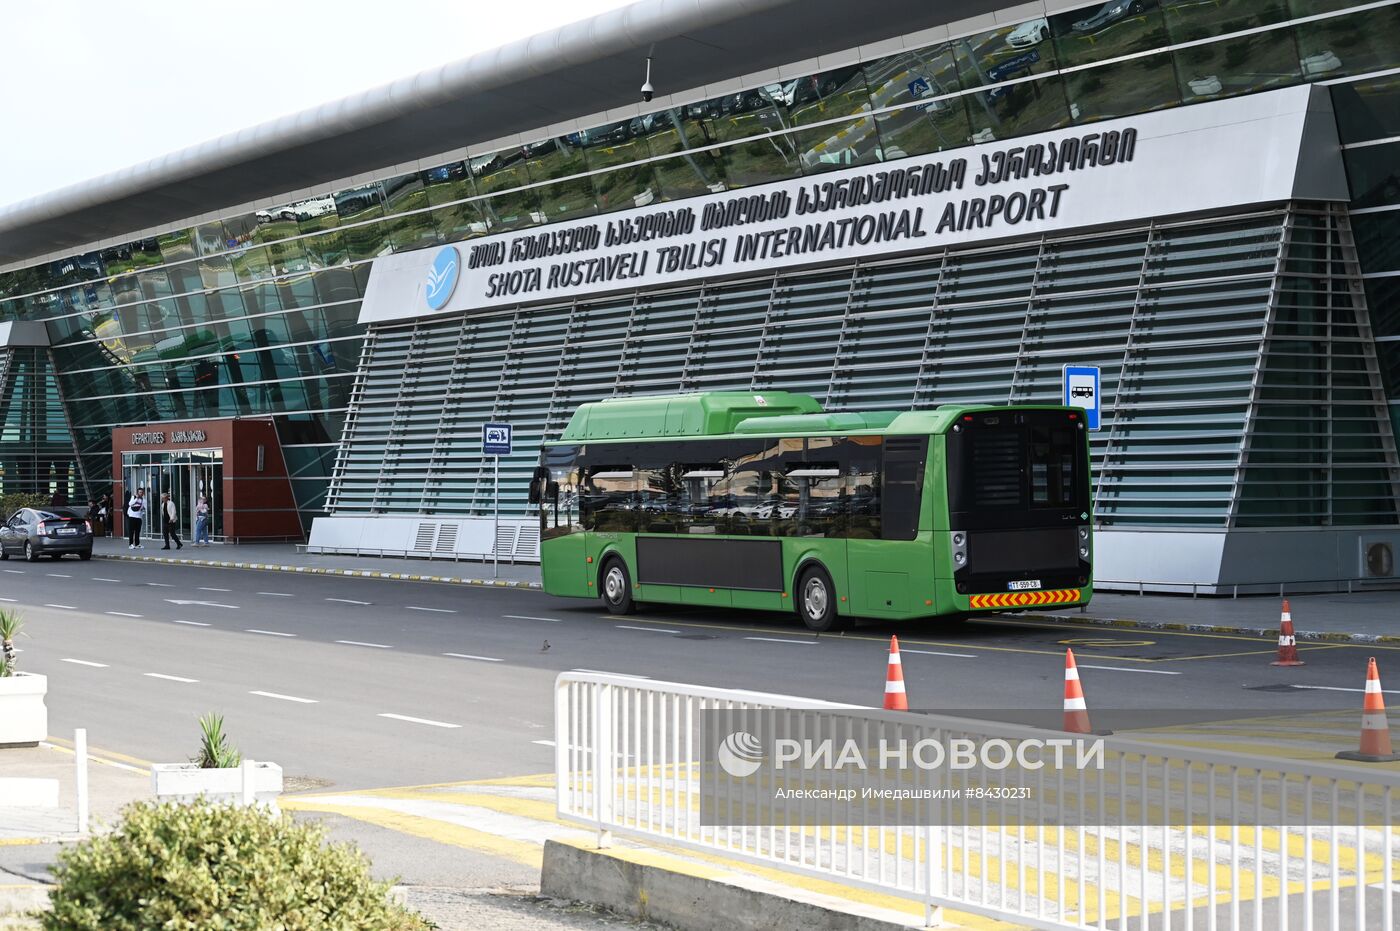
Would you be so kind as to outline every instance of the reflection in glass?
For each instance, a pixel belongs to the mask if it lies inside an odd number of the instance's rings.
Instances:
[[[1285,20],[1289,15],[1284,0],[1230,0],[1224,3],[1217,0],[1164,0],[1163,7],[1170,41],[1174,44],[1212,38],[1219,35],[1260,27]]]
[[[936,98],[959,91],[960,86],[953,48],[947,43],[877,60],[864,66],[872,104],[877,109],[897,106],[922,99],[926,102],[877,115],[878,130],[884,157],[888,159],[939,151],[967,144],[970,134],[965,97]]]
[[[1295,26],[1303,78],[1310,81],[1385,69],[1396,65],[1396,36],[1400,34],[1400,8],[1388,6],[1301,24]]]
[[[1181,99],[1173,60],[1170,52],[1157,54],[1065,74],[1065,85],[1071,114],[1077,123],[1085,123],[1180,105]]]
[[[1070,120],[1062,78],[1058,75],[1024,83],[997,87],[968,96],[968,107],[972,141],[978,143],[1049,130],[1068,125]]]
[[[1349,143],[1400,135],[1400,73],[1378,78],[1336,85],[1331,88],[1332,100],[1335,108],[1341,142]]]
[[[1353,215],[1351,219],[1361,265],[1365,272],[1395,271],[1400,270],[1400,211]]]
[[[1400,142],[1346,150],[1343,154],[1352,196],[1351,207],[1356,208],[1400,204]]]
[[[1062,68],[1082,65],[1157,48],[1168,44],[1165,23],[1157,0],[1108,0],[1100,5],[1081,8],[1049,17]]]
[[[653,156],[673,154],[677,156],[652,163],[652,171],[660,192],[660,200],[670,200],[724,191],[726,187],[721,160],[711,151],[696,152],[691,150],[712,144],[698,110],[688,107],[658,112],[640,118],[647,147]]]
[[[594,170],[610,167],[614,169],[593,175],[591,179],[599,211],[606,212],[645,206],[657,200],[658,186],[649,164],[637,164],[638,160],[649,158],[651,154],[645,142],[643,120],[639,118],[582,131],[577,134],[578,141],[586,150],[589,167]]]
[[[589,168],[575,135],[572,139],[562,138],[551,139],[525,147],[528,175],[533,182],[552,180],[585,173]],[[596,210],[593,187],[587,177],[573,177],[568,180],[538,187],[541,213],[549,220],[561,220],[594,214]]]
[[[1175,52],[1180,90],[1185,104],[1210,99],[1228,97],[1260,90],[1299,83],[1301,79],[1296,45],[1291,29],[1282,29],[1181,49]]]
[[[529,177],[525,167],[523,153],[517,149],[471,158],[470,164],[478,194],[494,195],[484,202],[483,210],[491,232],[522,228],[538,221],[539,214],[537,192],[528,189],[520,190],[521,186],[529,183]]]

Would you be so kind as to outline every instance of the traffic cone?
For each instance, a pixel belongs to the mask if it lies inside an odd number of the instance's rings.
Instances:
[[[1368,762],[1390,762],[1400,759],[1400,755],[1393,754],[1384,701],[1375,658],[1370,657],[1367,670],[1359,751],[1340,751],[1335,757],[1339,759]]]
[[[908,711],[908,706],[897,637],[891,636],[884,701],[884,710],[893,710]]]
[[[1277,658],[1271,665],[1288,667],[1306,665],[1298,657],[1296,642],[1289,603],[1286,598],[1282,604],[1282,608]]]
[[[1067,648],[1065,660],[1065,678],[1063,730],[1073,733],[1087,734],[1092,732],[1083,691],[1072,650]]]

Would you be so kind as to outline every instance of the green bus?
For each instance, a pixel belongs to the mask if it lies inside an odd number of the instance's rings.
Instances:
[[[540,509],[543,588],[553,595],[600,598],[610,613],[628,614],[641,602],[795,612],[812,631],[832,630],[857,617],[902,620],[1049,605],[1085,605],[1092,595],[1089,451],[1084,411],[1062,406],[951,406],[908,412],[826,412],[809,396],[784,392],[711,392],[619,398],[580,406],[558,441],[545,444],[530,486],[529,501]]]

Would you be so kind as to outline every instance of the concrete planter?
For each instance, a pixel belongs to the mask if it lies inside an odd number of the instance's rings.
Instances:
[[[155,764],[152,768],[152,791],[160,800],[192,801],[201,796],[218,803],[241,805],[243,796],[242,786],[243,768],[203,769],[192,763],[178,764]],[[282,768],[275,763],[251,761],[255,802],[277,811],[276,801],[283,788]]]
[[[48,719],[45,698],[47,690],[47,676],[20,672],[12,676],[0,678],[0,747],[13,746],[34,746],[48,738]]]

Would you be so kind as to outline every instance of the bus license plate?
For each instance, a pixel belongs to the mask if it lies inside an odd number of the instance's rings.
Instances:
[[[1019,580],[1009,582],[1009,590],[1039,590],[1041,587],[1041,580]]]

